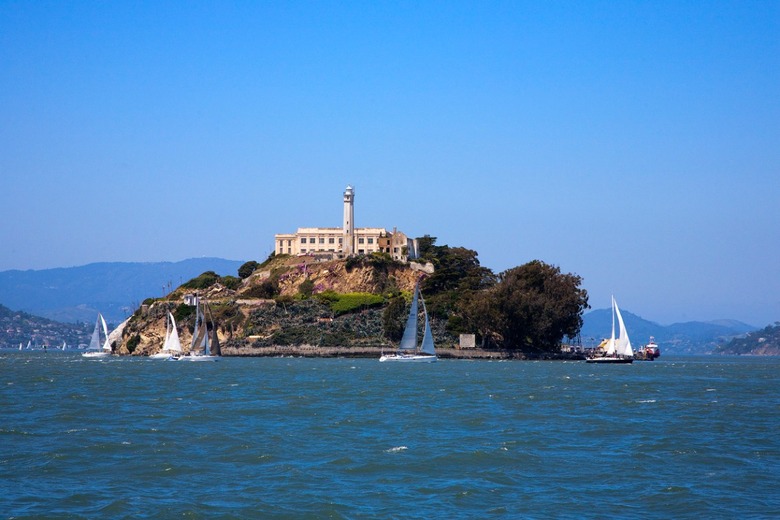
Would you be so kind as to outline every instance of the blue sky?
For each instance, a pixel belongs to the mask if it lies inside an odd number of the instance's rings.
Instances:
[[[780,318],[780,2],[22,2],[0,2],[0,270],[63,267],[103,261],[172,261],[201,256],[263,260],[273,248],[273,235],[306,226],[338,226],[341,222],[341,195],[347,183],[356,186],[356,225],[397,228],[413,236],[434,235],[439,243],[476,249],[482,264],[498,272],[537,258],[582,276],[593,308],[607,308],[613,292],[622,308],[659,323],[728,317],[763,326]]]

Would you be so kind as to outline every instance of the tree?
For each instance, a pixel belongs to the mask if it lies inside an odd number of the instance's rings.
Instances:
[[[461,330],[465,332],[473,332],[477,334],[481,348],[485,348],[489,343],[494,344],[499,336],[497,325],[500,320],[493,290],[472,291],[465,293],[458,303],[458,313],[462,319]]]
[[[521,266],[510,269],[500,274],[498,284],[491,290],[496,306],[496,328],[502,337],[505,348],[536,352],[557,350],[564,336],[576,336],[582,326],[582,313],[589,307],[587,291],[579,287],[583,279],[577,275],[561,273],[560,268],[546,264],[538,259]]]
[[[240,266],[238,270],[238,275],[241,279],[245,279],[252,275],[253,273],[259,265],[257,261],[248,261]]]
[[[417,240],[425,244],[425,260],[431,262],[434,266],[434,272],[425,278],[421,285],[421,289],[425,296],[429,313],[441,319],[448,319],[451,324],[458,321],[451,319],[459,301],[464,293],[488,288],[495,283],[495,276],[491,270],[480,265],[476,251],[461,247],[435,246],[435,238],[426,236]]]

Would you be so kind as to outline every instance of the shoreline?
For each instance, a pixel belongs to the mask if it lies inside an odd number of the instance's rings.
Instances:
[[[222,346],[222,357],[284,357],[327,358],[378,358],[384,353],[394,352],[395,350],[382,347],[321,347],[309,345],[299,345],[295,346],[245,347],[234,347]],[[439,359],[490,360],[584,360],[584,356],[563,353],[555,354],[541,354],[537,356],[530,356],[519,351],[507,351],[471,349],[437,348],[435,353]]]

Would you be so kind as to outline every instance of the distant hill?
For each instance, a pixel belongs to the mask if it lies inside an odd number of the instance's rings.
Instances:
[[[714,352],[721,354],[756,355],[780,355],[780,321],[772,326],[768,326],[764,329],[753,331],[744,336],[733,339],[726,344],[718,347]]]
[[[20,311],[13,311],[0,304],[0,348],[18,348],[19,343],[25,346],[30,342],[32,346],[41,347],[45,346],[56,347],[62,345],[63,341],[71,348],[76,348],[81,344],[87,344],[89,340],[94,324],[83,324],[61,323]]]
[[[734,320],[720,320],[705,322],[693,322],[677,323],[665,326],[644,319],[625,310],[621,310],[632,344],[638,346],[646,343],[652,335],[661,348],[662,353],[683,354],[712,354],[716,347],[734,338],[755,330],[756,327]],[[584,324],[581,333],[584,345],[588,346],[611,334],[611,309],[598,309],[583,315]]]
[[[221,275],[236,275],[238,268],[245,262],[215,258],[197,258],[174,262],[138,263],[95,263],[77,267],[22,271],[12,270],[0,272],[0,302],[7,307],[61,322],[93,322],[99,310],[109,322],[119,323],[132,313],[145,298],[166,294],[186,281],[206,271],[213,271]]]

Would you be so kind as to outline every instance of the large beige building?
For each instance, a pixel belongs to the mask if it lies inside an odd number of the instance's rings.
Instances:
[[[348,185],[344,193],[343,228],[299,228],[295,234],[275,234],[275,253],[292,255],[309,254],[337,258],[381,252],[390,254],[395,260],[406,261],[411,258],[416,258],[417,249],[415,240],[410,239],[403,233],[394,228],[392,232],[384,228],[355,228],[354,223],[354,188]]]

